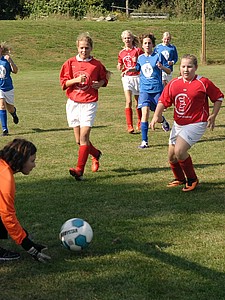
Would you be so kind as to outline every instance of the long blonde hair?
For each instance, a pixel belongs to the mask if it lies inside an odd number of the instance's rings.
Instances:
[[[131,30],[124,30],[121,35],[122,40],[124,39],[125,35],[130,35],[132,38],[133,39],[132,44],[134,47],[139,47],[140,42],[139,41],[138,37],[133,34]]]

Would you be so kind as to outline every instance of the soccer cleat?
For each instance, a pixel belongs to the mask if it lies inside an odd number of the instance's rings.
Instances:
[[[170,130],[170,126],[168,122],[166,120],[164,116],[162,116],[163,118],[163,122],[161,122],[162,128],[165,132],[171,131]]]
[[[16,113],[16,107],[15,110],[13,113],[10,114],[12,115],[14,124],[18,124],[19,123],[19,119]]]
[[[134,133],[134,129],[132,125],[128,125],[127,129],[129,134],[133,134]]]
[[[199,182],[198,178],[194,179],[188,179],[186,185],[182,190],[182,191],[186,192],[191,191],[195,189],[199,183]]]
[[[139,149],[149,148],[148,143],[147,142],[143,140],[141,144],[141,145],[138,146]]]
[[[98,158],[92,157],[92,168],[91,166],[92,172],[97,172],[99,168],[99,160],[102,154],[100,150],[99,149],[99,153]]]
[[[70,175],[74,177],[77,181],[82,181],[83,179],[83,173],[82,172],[77,170],[74,168],[70,168],[69,171]]]
[[[0,247],[0,261],[7,261],[16,260],[20,258],[20,254],[15,252],[10,251]]]
[[[175,187],[181,185],[186,184],[186,180],[184,180],[186,179],[182,180],[175,179],[171,181],[167,186],[168,187]]]
[[[8,136],[9,134],[7,129],[5,129],[4,131],[3,129],[2,136]]]

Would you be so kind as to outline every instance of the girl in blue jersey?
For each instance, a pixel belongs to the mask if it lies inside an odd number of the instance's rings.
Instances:
[[[162,71],[162,78],[164,87],[172,78],[173,66],[178,60],[178,53],[176,47],[172,44],[171,43],[171,34],[168,32],[164,32],[163,34],[162,43],[158,44],[155,48],[155,51],[159,52],[157,53],[162,53],[165,58],[167,61],[168,65],[171,70],[171,73],[169,74],[165,73],[167,72]]]
[[[138,103],[138,108],[142,109],[141,127],[142,141],[141,145],[138,147],[142,149],[148,148],[148,123],[150,110],[155,111],[158,101],[160,95],[163,89],[162,78],[162,70],[168,74],[172,73],[164,56],[158,53],[153,50],[155,46],[155,38],[153,34],[151,33],[142,36],[141,39],[142,47],[145,53],[138,57],[138,60],[136,65],[135,70],[140,71],[140,91]],[[161,122],[164,131],[169,131],[170,129],[169,124],[163,116]],[[127,72],[132,71],[132,69],[128,69]]]
[[[14,90],[11,75],[11,73],[17,73],[18,69],[16,65],[10,56],[10,48],[5,44],[7,43],[4,42],[0,43],[0,119],[3,133],[2,134],[3,136],[8,135],[7,118],[7,113],[6,108],[12,116],[13,118],[13,122],[17,125],[19,121],[18,117],[16,113],[16,109],[14,106]]]

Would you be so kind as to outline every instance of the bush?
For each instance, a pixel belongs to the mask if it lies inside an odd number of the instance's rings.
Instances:
[[[11,20],[15,19],[17,15],[19,15],[21,11],[23,6],[23,2],[19,0],[1,0],[0,3],[0,20]]]
[[[65,15],[76,18],[80,18],[84,16],[86,14],[87,8],[87,1],[83,0],[48,0],[50,1],[42,0],[26,0],[24,4],[23,11],[23,15],[28,17],[32,16],[38,18],[45,16],[48,16],[54,14],[58,14]]]

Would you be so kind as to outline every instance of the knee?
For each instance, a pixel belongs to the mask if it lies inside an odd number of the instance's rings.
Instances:
[[[183,153],[182,149],[178,148],[175,147],[174,156],[175,156],[177,160],[183,160],[184,153]]]
[[[0,102],[0,110],[6,110],[6,107],[4,102]]]

